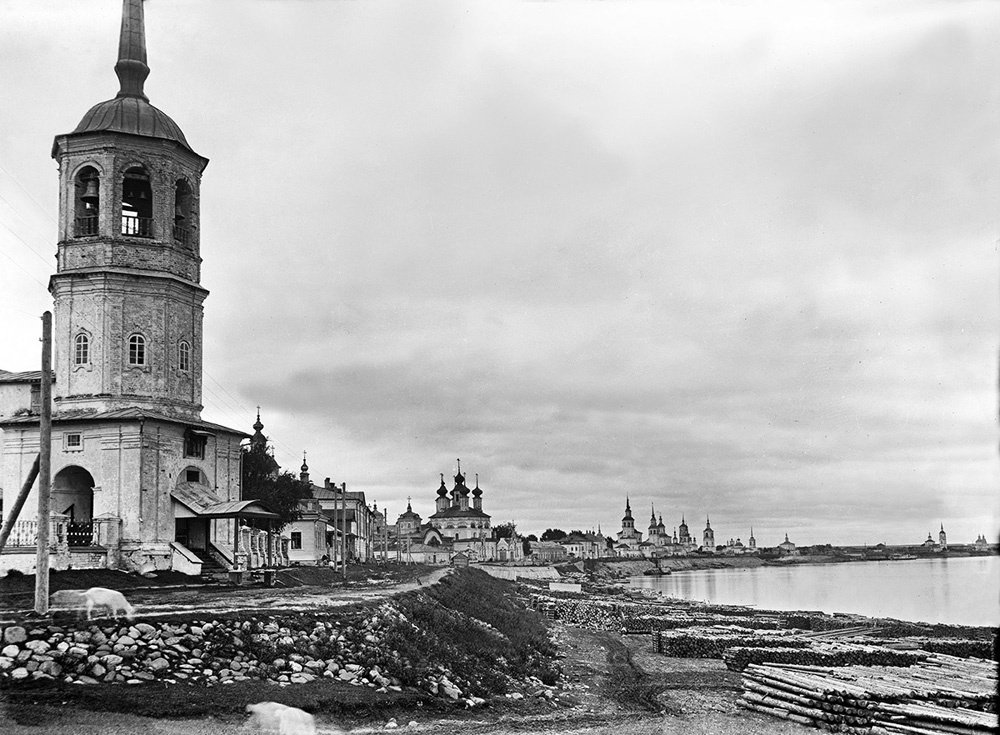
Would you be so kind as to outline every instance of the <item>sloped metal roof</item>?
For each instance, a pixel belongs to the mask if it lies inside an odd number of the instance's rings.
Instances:
[[[204,486],[197,483],[182,482],[178,484],[171,493],[172,497],[200,517],[211,517],[215,518],[230,517],[258,518],[276,520],[279,516],[268,509],[263,502],[256,500],[223,501]]]
[[[138,407],[131,407],[107,411],[97,411],[86,409],[75,409],[53,412],[53,423],[72,421],[126,421],[145,420],[166,422],[214,432],[226,433],[246,437],[250,435],[246,432],[221,425],[196,419],[188,419],[170,416]],[[24,415],[26,416],[6,417],[0,419],[0,425],[36,424],[40,421],[38,415]],[[4,377],[0,374],[0,383]]]

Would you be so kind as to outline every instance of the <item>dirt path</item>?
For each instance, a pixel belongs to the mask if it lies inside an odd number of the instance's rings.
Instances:
[[[143,618],[154,618],[181,612],[190,613],[218,614],[222,612],[245,611],[314,610],[376,600],[435,583],[452,570],[441,568],[419,578],[416,582],[360,587],[335,587],[313,586],[264,588],[260,587],[230,588],[207,585],[182,588],[174,587],[149,587],[122,591]],[[31,599],[34,593],[7,594],[7,603],[17,606],[0,610],[0,616],[20,614],[31,604],[19,598]]]

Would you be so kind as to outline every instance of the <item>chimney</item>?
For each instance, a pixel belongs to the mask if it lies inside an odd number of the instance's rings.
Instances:
[[[324,479],[324,488],[328,490],[330,489],[330,484],[331,484],[329,476]]]

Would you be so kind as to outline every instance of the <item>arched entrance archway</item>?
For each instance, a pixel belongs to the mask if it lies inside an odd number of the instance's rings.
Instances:
[[[93,497],[94,479],[87,470],[79,466],[71,465],[60,470],[53,479],[51,508],[53,512],[68,516],[69,520],[67,539],[70,546],[88,546],[93,544]]]

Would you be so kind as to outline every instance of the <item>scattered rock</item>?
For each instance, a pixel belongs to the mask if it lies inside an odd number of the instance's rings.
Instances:
[[[4,643],[12,644],[21,643],[27,640],[27,633],[24,627],[18,626],[10,626],[4,629],[3,636]]]

